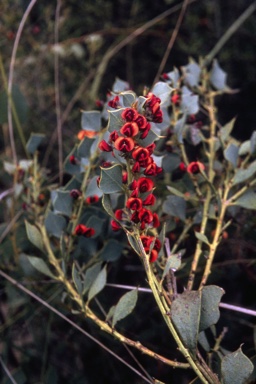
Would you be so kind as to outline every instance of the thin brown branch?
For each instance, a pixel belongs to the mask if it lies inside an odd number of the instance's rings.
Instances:
[[[178,35],[183,19],[185,15],[186,10],[189,3],[189,1],[188,0],[184,0],[181,10],[174,29],[170,39],[166,50],[161,62],[153,83],[154,85],[159,79],[159,78],[163,71],[166,64],[168,58]]]

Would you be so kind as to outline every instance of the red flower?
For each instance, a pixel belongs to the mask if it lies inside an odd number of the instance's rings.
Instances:
[[[111,142],[115,142],[115,141],[119,136],[117,131],[115,129],[114,131],[110,133],[109,140]]]
[[[138,190],[136,189],[134,190],[133,190],[130,196],[131,197],[136,197],[137,198],[139,194]]]
[[[112,147],[104,140],[102,140],[98,145],[98,147],[101,151],[110,152],[112,151]]]
[[[132,168],[132,172],[135,173],[139,173],[140,171],[140,166],[139,162],[135,162]]]
[[[74,234],[78,236],[83,236],[88,238],[93,236],[95,234],[95,230],[93,228],[87,227],[83,224],[78,224],[75,228]]]
[[[150,248],[150,246],[152,242],[152,237],[144,235],[140,236],[140,238],[142,242],[144,248],[146,252],[147,254]]]
[[[152,206],[154,205],[156,201],[156,197],[152,194],[149,194],[143,201],[143,206]]]
[[[151,163],[153,164],[149,164],[146,168],[144,172],[145,175],[150,176],[155,176],[160,173],[162,172],[162,168],[157,166],[155,163]]]
[[[85,200],[86,203],[89,204],[97,203],[99,200],[99,196],[95,195],[91,196],[88,196]]]
[[[117,231],[121,229],[121,228],[120,224],[115,221],[116,220],[111,220],[111,226],[113,231]]]
[[[77,198],[78,200],[78,198],[81,194],[81,192],[79,190],[75,189],[74,189],[70,191],[70,195],[72,198],[76,200]]]
[[[122,137],[118,137],[120,138],[117,138],[114,144],[115,148],[120,151],[126,153],[132,151],[135,145],[135,144],[132,138],[128,137],[126,138]]]
[[[172,105],[173,104],[177,106],[179,105],[181,100],[181,96],[178,94],[174,94],[171,98]]]
[[[133,191],[134,190],[137,188],[137,184],[138,184],[137,180],[133,180],[131,184],[129,185],[129,189]]]
[[[134,121],[136,120],[139,114],[138,113],[135,109],[131,108],[127,108],[122,112],[121,116],[123,119],[129,122]]]
[[[155,262],[157,260],[158,256],[158,252],[154,249],[153,249],[150,254],[150,260],[149,258],[150,263]]]
[[[76,157],[73,155],[72,154],[69,158],[69,162],[74,165],[78,164],[77,163]]]
[[[197,174],[204,170],[205,168],[204,164],[200,162],[196,161],[198,162],[191,162],[187,167],[187,172],[193,174]]]
[[[142,147],[139,147],[133,151],[132,155],[133,159],[140,163],[141,166],[141,162],[142,162],[148,159],[150,155],[148,150],[147,149]]]
[[[141,136],[140,134],[140,139],[142,139],[146,138],[150,130],[150,124],[149,127],[142,131]]]
[[[120,132],[122,134],[128,137],[132,137],[137,135],[139,131],[139,128],[136,122],[129,122],[125,124],[121,127]]]
[[[122,209],[119,209],[115,211],[115,215],[116,219],[118,219],[120,222],[123,218],[124,213]]]
[[[153,213],[153,226],[154,228],[158,228],[160,225],[160,221],[157,213]]]
[[[117,109],[118,107],[119,97],[117,96],[116,95],[113,99],[108,102],[108,106],[110,106],[112,108]]]
[[[158,111],[153,114],[153,122],[158,123],[162,123],[163,121],[163,114],[161,110],[159,109]]]
[[[142,208],[138,213],[138,217],[140,221],[140,222],[148,224],[152,222],[153,220],[153,216],[152,212],[145,208]]]
[[[150,156],[152,154],[156,146],[155,143],[153,143],[147,146],[147,151],[148,149]]]
[[[127,172],[124,172],[122,176],[122,183],[125,184],[128,182],[128,176]]]
[[[187,167],[186,166],[182,161],[179,165],[179,167],[180,171],[185,172],[187,171]]]
[[[138,115],[138,116],[135,121],[137,124],[139,128],[139,130],[145,130],[148,126],[148,124],[150,129],[150,125],[147,121],[146,117],[142,115]]]
[[[150,179],[145,177],[142,177],[138,179],[137,184],[138,188],[140,193],[143,193],[148,192],[152,190],[154,186],[154,182]]]
[[[161,99],[155,96],[154,94],[150,93],[147,96],[146,106],[150,108],[153,114],[155,114],[158,110],[160,107],[160,105]]]
[[[142,207],[142,200],[139,198],[134,198],[132,197],[127,200],[126,207],[132,210],[140,210]]]

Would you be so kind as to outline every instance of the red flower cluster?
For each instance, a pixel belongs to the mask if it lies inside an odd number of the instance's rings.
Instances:
[[[150,122],[161,123],[163,118],[160,106],[161,100],[150,92],[144,105],[144,114],[139,113],[135,107],[126,108],[122,111],[121,116],[123,123],[118,132],[117,130],[111,132],[108,141],[102,140],[99,144],[99,149],[106,152],[110,152],[119,151],[123,157],[127,160],[127,164],[130,168],[130,174],[132,174],[132,182],[127,176],[127,171],[123,176],[123,183],[127,184],[126,200],[125,207],[115,211],[115,219],[111,221],[111,226],[114,231],[118,231],[122,226],[126,227],[131,225],[131,223],[139,229],[144,247],[146,252],[150,254],[150,262],[156,261],[161,245],[159,240],[147,235],[148,229],[159,227],[160,223],[157,213],[153,213],[150,209],[156,202],[156,198],[153,193],[154,183],[149,177],[158,175],[163,170],[155,162],[152,155],[156,145],[152,143],[146,146],[142,146],[143,141],[147,136],[151,128]],[[112,108],[114,103],[111,103]],[[151,245],[154,240],[153,246]]]
[[[94,228],[86,227],[87,226],[83,224],[79,224],[75,227],[74,234],[78,236],[83,236],[88,238],[93,236],[95,234],[95,230]]]
[[[156,123],[162,123],[163,119],[163,115],[161,110],[160,107],[161,100],[153,94],[151,93],[150,92],[147,96],[147,99],[144,106],[146,112],[147,118],[147,119],[152,121]]]
[[[158,253],[161,248],[161,244],[160,240],[155,238],[151,236],[146,236],[144,235],[140,237],[144,248],[147,254],[148,253],[150,252],[150,262],[154,262],[156,261],[158,257]],[[153,242],[153,246],[152,248],[152,244]]]

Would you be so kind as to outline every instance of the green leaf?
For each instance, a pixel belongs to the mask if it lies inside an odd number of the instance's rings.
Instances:
[[[135,96],[134,92],[128,91],[124,92],[123,92],[118,96],[122,99],[123,103],[122,103],[124,107],[131,107],[131,106],[135,101]]]
[[[82,158],[86,158],[90,157],[90,151],[91,147],[95,140],[95,138],[91,138],[85,137],[80,143],[77,148],[77,155]]]
[[[226,124],[221,128],[219,132],[220,136],[220,139],[224,142],[226,142],[230,137],[230,135],[233,129],[236,118],[234,118]]]
[[[114,218],[114,212],[112,208],[112,206],[111,199],[109,194],[103,194],[102,203],[103,207],[108,214],[112,217]]]
[[[253,365],[249,359],[245,356],[240,347],[238,350],[223,357],[221,364],[221,369],[223,384],[245,384],[245,383],[253,371]]]
[[[30,137],[26,145],[27,152],[33,155],[41,144],[42,143],[46,136],[43,134],[35,133],[31,133]]]
[[[112,88],[113,92],[117,93],[122,92],[128,90],[129,90],[130,87],[128,82],[122,80],[117,77],[116,78]]]
[[[181,264],[181,259],[185,252],[185,250],[181,250],[181,251],[175,254],[172,254],[168,256],[162,276],[162,280],[166,276],[170,269],[171,269],[174,271],[178,270],[180,268]]]
[[[119,131],[122,126],[123,126],[124,122],[124,121],[121,117],[121,115],[124,110],[124,108],[121,108],[113,111],[109,111],[109,116],[108,125],[107,127],[109,132],[113,132],[115,130]]]
[[[185,291],[174,300],[171,307],[171,318],[175,326],[175,327],[184,343],[187,348],[195,353],[197,343],[199,326],[201,307],[201,291]]]
[[[198,112],[199,108],[199,96],[194,94],[185,86],[182,87],[181,106],[182,110],[186,116],[187,115],[195,114]]]
[[[51,278],[55,279],[55,277],[48,267],[46,263],[41,259],[37,257],[31,256],[27,256],[28,259],[32,266],[37,270],[43,274]]]
[[[79,293],[80,296],[82,296],[83,289],[83,285],[80,274],[79,273],[76,267],[75,263],[73,263],[72,270],[72,278],[73,280],[78,293]]]
[[[63,215],[69,217],[71,216],[72,212],[73,199],[72,198],[69,191],[65,191],[57,190],[54,194],[53,203],[54,213]]]
[[[224,293],[223,289],[217,286],[211,285],[212,286],[207,286],[203,287],[202,291],[201,306],[201,312],[200,319],[199,332],[203,331],[209,327],[214,324],[216,324],[219,319],[220,315],[219,309],[219,305],[221,298]]]
[[[201,69],[199,65],[196,62],[192,61],[187,65],[182,67],[185,77],[185,79],[189,86],[192,87],[198,86],[199,81],[200,77]]]
[[[102,263],[101,262],[95,264],[91,267],[87,269],[84,278],[84,283],[83,294],[84,294],[89,290],[96,278],[100,272]]]
[[[45,226],[48,232],[49,233],[58,238],[59,238],[62,236],[63,232],[67,225],[67,223],[64,217],[56,214],[51,211],[49,211],[45,220]]]
[[[44,246],[42,237],[41,233],[37,227],[33,225],[26,221],[25,222],[26,230],[28,238],[33,245],[34,245],[42,251],[44,251]]]
[[[81,121],[81,125],[83,130],[91,130],[97,132],[101,129],[101,113],[98,111],[82,111]]]
[[[112,327],[115,327],[116,323],[122,319],[126,317],[132,312],[136,305],[138,296],[138,291],[139,290],[135,289],[123,295],[118,302],[115,308],[112,321]]]
[[[250,140],[247,140],[245,141],[240,145],[239,150],[238,152],[239,156],[243,156],[249,154],[251,149],[251,145]]]
[[[115,311],[116,305],[113,305],[109,310],[106,317],[106,322],[109,322],[113,317]]]
[[[183,221],[187,220],[186,219],[186,202],[184,198],[177,196],[168,196],[166,200],[164,201],[163,206],[163,211],[168,214],[172,216],[180,218]]]
[[[206,336],[205,332],[200,332],[198,336],[198,341],[199,343],[203,348],[206,352],[210,352],[211,351],[211,347],[209,342]]]
[[[206,236],[207,235],[201,234],[203,233],[197,232],[195,230],[195,235],[197,239],[208,245],[209,245],[209,242]]]
[[[110,239],[104,246],[99,255],[100,258],[105,261],[112,262],[113,262],[119,259],[122,253],[124,246],[121,242],[114,239]]]
[[[167,186],[167,188],[173,195],[181,197],[184,199],[184,194],[175,188],[170,186]]]
[[[232,143],[224,150],[224,155],[225,159],[231,163],[234,168],[236,168],[237,164],[238,157],[239,151],[239,147],[236,145]]]
[[[255,161],[251,163],[247,169],[237,169],[234,176],[233,181],[233,185],[235,185],[237,184],[245,181],[252,177],[256,171],[256,161]]]
[[[126,233],[129,243],[135,252],[136,252],[140,257],[142,252],[141,250],[136,239],[133,234],[131,234],[128,232]]]
[[[170,97],[171,93],[173,90],[167,83],[163,82],[157,82],[153,87],[151,91],[152,93],[161,99],[161,104],[168,103],[170,103]]]
[[[254,189],[248,189],[243,195],[236,200],[234,200],[236,201],[232,204],[240,206],[247,209],[256,209],[256,191],[255,193]]]
[[[107,272],[106,265],[99,273],[98,275],[92,284],[89,290],[88,295],[88,301],[89,301],[94,297],[103,289],[106,284]]]
[[[107,194],[119,192],[123,191],[122,174],[122,166],[118,165],[115,165],[109,168],[101,168],[101,174],[100,183],[99,185],[104,194]]]
[[[226,72],[223,71],[219,65],[217,60],[215,60],[214,59],[210,77],[210,81],[214,88],[218,90],[222,90],[226,88],[226,80],[227,76]]]

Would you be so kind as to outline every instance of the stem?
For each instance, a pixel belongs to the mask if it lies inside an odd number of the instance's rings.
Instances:
[[[154,297],[163,317],[163,318],[167,325],[173,337],[177,344],[180,351],[187,360],[191,367],[200,379],[204,384],[209,384],[209,378],[206,372],[202,373],[201,371],[202,367],[200,366],[199,362],[195,360],[190,351],[184,346],[182,341],[179,336],[166,310],[167,308],[170,309],[164,302],[164,296],[162,295],[161,288],[150,266],[147,254],[146,254],[142,243],[138,233],[134,235],[137,242],[138,246],[141,251],[141,255],[143,262],[145,270],[147,274],[148,283],[153,293]],[[213,382],[211,379],[210,381],[212,384]]]
[[[230,188],[226,186],[223,197],[219,216],[217,220],[216,227],[213,240],[211,244],[210,245],[210,250],[206,264],[203,276],[200,285],[200,290],[205,285],[209,276],[211,272],[211,268],[217,248],[218,245],[220,240],[221,233],[223,229],[223,223],[227,207],[228,207],[227,203],[226,203]]]

